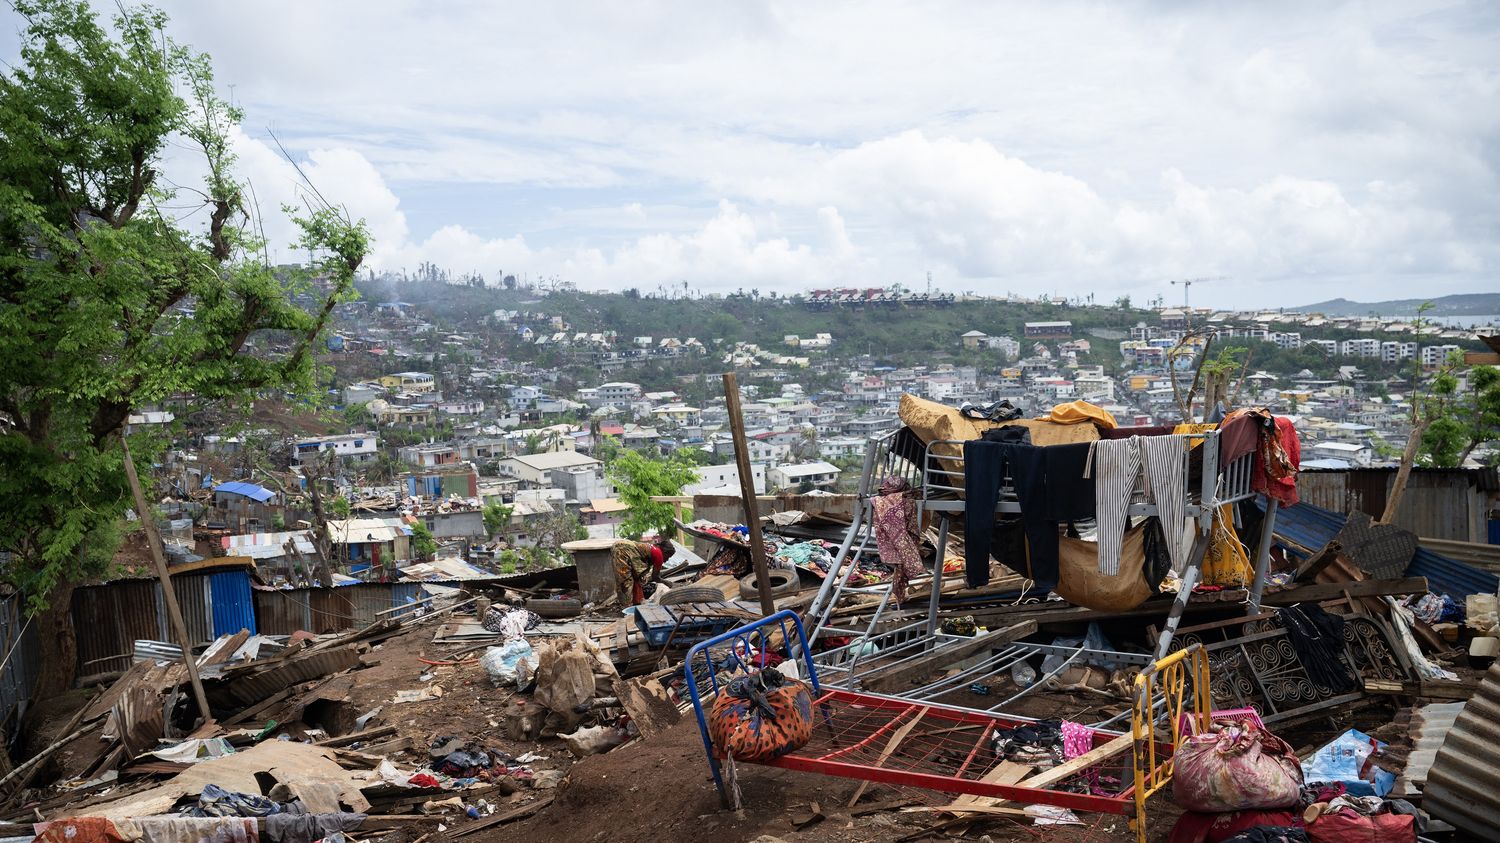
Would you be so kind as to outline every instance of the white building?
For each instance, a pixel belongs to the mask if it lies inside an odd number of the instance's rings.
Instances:
[[[702,466],[696,469],[700,481],[688,485],[683,488],[682,494],[687,495],[722,493],[737,495],[741,494],[738,467],[734,464]],[[751,468],[752,480],[756,494],[764,494],[767,487],[767,469],[765,463],[752,463]]]
[[[1343,460],[1354,466],[1370,466],[1372,450],[1368,445],[1330,441],[1326,441],[1312,446],[1311,450],[1315,456],[1319,458]]]
[[[1300,332],[1272,332],[1269,337],[1278,347],[1288,349],[1300,348],[1303,343]]]
[[[835,465],[822,461],[778,466],[768,469],[767,482],[769,487],[777,491],[798,489],[805,484],[815,488],[827,489],[834,486],[841,472]]]
[[[1451,354],[1462,350],[1456,345],[1449,344],[1434,346],[1425,346],[1421,348],[1421,365],[1434,367],[1439,366],[1445,362]]]
[[[294,456],[299,463],[305,463],[316,459],[320,453],[332,450],[341,461],[353,463],[363,463],[375,460],[378,454],[378,438],[375,432],[357,432],[355,433],[296,439],[293,443]]]
[[[1322,351],[1329,356],[1336,356],[1339,352],[1339,344],[1337,340],[1319,339],[1309,339],[1304,342],[1307,347],[1316,348]]]
[[[1379,358],[1381,354],[1381,344],[1379,340],[1372,338],[1361,338],[1357,339],[1344,340],[1340,345],[1341,356],[1368,358]]]
[[[536,486],[551,484],[551,472],[560,469],[571,469],[577,467],[587,467],[602,466],[601,462],[589,456],[572,451],[555,452],[508,457],[499,461],[498,470],[502,476],[515,478],[523,482]]]
[[[1386,341],[1381,343],[1381,360],[1386,363],[1395,363],[1405,360],[1414,359],[1418,351],[1418,344],[1414,342]]]

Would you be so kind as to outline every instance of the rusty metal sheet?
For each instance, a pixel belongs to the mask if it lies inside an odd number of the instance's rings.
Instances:
[[[209,574],[189,574],[187,575],[174,575],[171,580],[176,595],[189,639],[196,645],[214,640],[210,599]],[[163,636],[163,640],[169,638],[175,641],[177,637],[168,625],[168,636]]]
[[[139,639],[162,639],[157,606],[158,584],[152,580],[121,580],[104,585],[78,588],[74,590],[70,609],[76,636],[79,675],[91,675],[127,669],[131,666],[134,642]]]
[[[243,706],[252,705],[271,696],[281,690],[306,681],[323,677],[354,667],[359,661],[358,655],[352,647],[342,646],[288,659],[285,663],[253,675],[228,679],[228,691],[236,702]]]
[[[1500,826],[1500,765],[1495,764],[1495,748],[1500,745],[1500,661],[1496,661],[1490,668],[1475,693],[1455,720],[1427,774],[1423,795],[1423,808],[1432,815],[1481,838],[1488,839]]]
[[[311,624],[311,610],[305,598],[305,592],[295,594],[280,590],[270,591],[254,590],[253,595],[258,630],[263,635],[290,635],[299,630],[306,630]]]

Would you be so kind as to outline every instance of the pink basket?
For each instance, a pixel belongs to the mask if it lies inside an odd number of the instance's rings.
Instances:
[[[1254,708],[1248,707],[1211,711],[1209,718],[1210,723],[1223,719],[1253,722],[1257,726],[1263,728],[1263,723],[1259,714]],[[1180,715],[1178,724],[1180,736],[1185,737],[1197,734],[1194,717],[1189,713],[1184,712]]]

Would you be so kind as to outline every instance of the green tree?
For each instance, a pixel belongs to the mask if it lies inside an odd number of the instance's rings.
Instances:
[[[412,532],[411,547],[419,561],[429,560],[435,555],[438,549],[438,545],[432,531],[423,523],[419,521],[411,525]]]
[[[0,71],[0,547],[12,553],[0,577],[22,595],[37,618],[46,665],[36,692],[42,696],[67,688],[74,673],[76,646],[69,614],[72,590],[79,581],[106,573],[118,540],[117,522],[129,505],[120,438],[131,410],[178,396],[230,405],[266,391],[313,392],[313,350],[335,305],[353,296],[353,277],[367,250],[366,229],[323,203],[297,219],[309,272],[286,273],[270,265],[230,151],[229,131],[241,115],[215,92],[209,60],[168,38],[163,13],[144,7],[121,7],[108,31],[81,0],[11,0],[22,22],[18,59]],[[159,176],[168,142],[203,156],[206,176],[200,188],[169,189]],[[151,439],[133,436],[135,458],[147,470],[153,457]],[[178,223],[185,204],[208,211],[193,228]]]
[[[697,481],[699,476],[690,458],[676,453],[666,458],[653,458],[631,450],[621,450],[607,466],[607,474],[618,490],[621,501],[629,506],[629,512],[619,525],[620,535],[637,540],[647,532],[666,534],[673,531],[674,506],[670,503],[651,501],[652,496],[680,496],[684,487]]]
[[[1427,467],[1459,467],[1479,445],[1500,437],[1500,370],[1490,366],[1476,366],[1467,373],[1467,390],[1461,390],[1459,378],[1450,364],[1434,377],[1426,395],[1421,397],[1422,414],[1429,421],[1422,435],[1418,453],[1418,462]]]
[[[511,525],[514,507],[497,502],[485,505],[482,511],[485,528],[488,535],[492,538],[507,534]]]

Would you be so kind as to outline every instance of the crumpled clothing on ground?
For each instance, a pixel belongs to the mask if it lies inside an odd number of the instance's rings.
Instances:
[[[199,817],[262,817],[286,811],[287,807],[261,795],[232,792],[212,783],[204,786],[197,803],[184,808],[180,813],[186,816]]]
[[[77,817],[49,822],[36,836],[35,841],[42,843],[128,843],[133,837],[121,831],[112,820],[100,817]],[[36,827],[44,825],[40,823]]]
[[[134,818],[131,822],[139,832],[136,839],[144,843],[257,843],[259,836],[257,820],[252,817],[222,816],[202,817],[160,816]]]
[[[266,818],[265,836],[269,843],[311,843],[325,838],[335,833],[359,829],[366,818],[365,814],[340,812],[323,814],[278,814]]]

